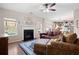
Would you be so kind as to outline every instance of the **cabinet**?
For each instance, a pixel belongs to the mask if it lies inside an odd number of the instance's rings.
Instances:
[[[0,37],[0,55],[8,55],[8,37]]]
[[[64,28],[64,32],[74,32],[74,25],[73,21],[64,21],[64,25],[63,23],[64,27],[63,30]]]
[[[54,23],[54,27],[56,28],[58,26],[62,32],[74,32],[74,24],[73,20],[68,20],[66,21],[65,19],[64,21],[58,22],[59,21],[55,22]]]

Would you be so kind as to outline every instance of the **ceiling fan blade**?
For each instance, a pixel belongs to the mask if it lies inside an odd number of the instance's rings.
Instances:
[[[56,9],[48,9],[51,11],[56,11]]]
[[[51,7],[55,5],[57,4],[55,3],[54,3],[49,6]]]

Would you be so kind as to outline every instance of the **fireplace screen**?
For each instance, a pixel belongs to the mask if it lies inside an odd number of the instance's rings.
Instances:
[[[33,40],[34,38],[34,31],[32,30],[24,30],[24,41]]]

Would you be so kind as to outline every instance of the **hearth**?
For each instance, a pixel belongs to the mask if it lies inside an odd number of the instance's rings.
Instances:
[[[35,39],[34,38],[34,30],[24,30],[24,41],[27,41]]]

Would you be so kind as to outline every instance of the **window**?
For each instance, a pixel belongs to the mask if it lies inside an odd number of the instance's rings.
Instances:
[[[17,33],[17,32],[16,28],[17,30],[16,21],[15,19],[5,18],[4,19],[4,27],[5,31],[4,29],[5,33],[5,34],[12,35],[16,35]]]

